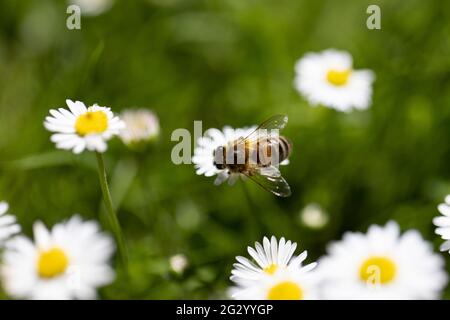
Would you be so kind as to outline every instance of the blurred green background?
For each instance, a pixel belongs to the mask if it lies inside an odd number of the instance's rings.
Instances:
[[[246,254],[246,247],[266,235],[285,236],[309,251],[309,262],[323,255],[327,243],[349,230],[365,231],[370,224],[396,219],[403,229],[416,228],[438,248],[441,241],[434,233],[431,219],[438,214],[436,207],[450,191],[450,1],[411,1],[190,0],[116,1],[109,10],[98,16],[82,17],[80,30],[67,30],[66,1],[29,1],[1,0],[0,7],[0,198],[7,201],[29,236],[34,220],[41,219],[49,226],[78,212],[86,218],[97,219],[102,207],[94,154],[76,155],[55,149],[42,123],[50,108],[64,107],[66,98],[108,106],[117,112],[129,107],[142,107],[154,110],[160,118],[161,132],[159,139],[144,152],[132,152],[117,139],[110,143],[106,158],[115,200],[130,252],[130,273],[127,278],[117,262],[118,277],[115,282],[101,290],[101,298],[120,299],[225,298],[234,256]],[[193,120],[202,120],[204,129],[229,125],[236,127],[254,125],[277,113],[288,114],[290,121],[283,133],[295,143],[291,164],[281,170],[294,192],[288,199],[277,198],[249,182],[215,187],[212,179],[196,175],[193,165],[173,165],[169,154],[175,143],[170,141],[171,132],[177,128],[193,129]],[[320,51],[329,48],[345,49],[353,55],[355,68],[371,68],[376,74],[372,107],[367,111],[344,114],[323,107],[311,108],[293,88],[294,62],[308,51]],[[328,223],[321,229],[313,229],[302,223],[301,210],[310,203],[318,203],[328,215]],[[382,30],[368,30],[366,8],[370,3],[381,6]],[[190,263],[184,273],[178,274],[170,270],[169,257],[183,253]]]

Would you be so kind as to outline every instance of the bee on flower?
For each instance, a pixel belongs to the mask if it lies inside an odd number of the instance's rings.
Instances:
[[[312,271],[316,267],[316,263],[303,265],[308,253],[304,250],[300,255],[294,256],[297,244],[282,238],[278,241],[273,235],[270,240],[265,236],[262,244],[258,242],[255,243],[255,248],[249,247],[247,250],[253,261],[241,256],[236,257],[237,263],[233,264],[232,276],[229,278],[237,285],[230,289],[230,294],[233,299],[243,300],[247,299],[252,300],[292,300],[315,299],[318,297],[317,284],[317,279]]]
[[[348,52],[329,49],[322,52],[316,53],[308,53],[298,60],[295,66],[295,70],[296,74],[294,84],[299,93],[303,95],[311,105],[321,105],[341,111],[348,112],[354,109],[364,110],[370,107],[372,99],[372,84],[375,78],[374,73],[370,70],[357,70],[353,69],[353,64],[352,57]]]
[[[114,244],[111,238],[100,231],[99,225],[93,221],[84,221],[77,215],[65,222],[57,224],[49,231],[42,222],[36,222],[33,227],[34,241],[22,235],[16,237],[9,241],[3,256],[3,264],[0,271],[4,288],[7,294],[14,298],[37,299],[96,299],[96,288],[111,283],[114,278],[114,272],[108,263],[114,251]]]
[[[291,195],[290,186],[282,176],[278,168],[280,164],[288,164],[288,158],[292,151],[292,144],[289,139],[278,134],[279,130],[283,129],[288,121],[288,117],[284,115],[275,115],[256,127],[237,129],[226,127],[221,131],[217,129],[211,129],[207,130],[204,137],[199,138],[192,160],[199,175],[212,176],[217,175],[214,183],[218,185],[227,180],[231,186],[240,177],[249,178],[267,191],[281,197],[287,197]]]
[[[355,232],[344,233],[343,240],[331,244],[328,248],[328,254],[319,261],[318,273],[322,283],[322,297],[326,299],[361,299],[365,300],[374,299],[392,299],[396,300],[413,299],[437,299],[447,283],[447,277],[443,258],[433,252],[432,246],[424,240],[417,230],[409,230],[401,235],[399,225],[395,222],[391,221],[383,227],[375,225],[370,226],[366,234]]]
[[[44,123],[45,128],[54,133],[51,137],[51,141],[55,143],[58,149],[71,150],[77,155],[85,150],[94,151],[102,153],[107,150],[107,141],[119,134],[126,124],[113,114],[110,108],[96,105],[86,107],[84,103],[80,101],[74,101],[67,99],[66,102],[69,110],[62,108],[50,110],[50,116],[47,116]]]
[[[120,132],[120,138],[124,144],[132,148],[138,148],[158,138],[160,131],[159,119],[154,112],[146,109],[129,109],[124,111],[120,115],[120,117],[125,124],[124,128]]]
[[[237,181],[241,174],[236,174],[224,169],[219,169],[214,163],[214,153],[217,148],[225,145],[241,137],[245,137],[251,133],[256,129],[256,126],[235,129],[229,126],[226,126],[221,130],[213,128],[207,130],[204,137],[200,137],[194,150],[194,155],[192,158],[196,171],[197,175],[205,175],[206,177],[217,176],[214,182],[215,185],[219,185],[228,180],[229,185],[233,185]]]

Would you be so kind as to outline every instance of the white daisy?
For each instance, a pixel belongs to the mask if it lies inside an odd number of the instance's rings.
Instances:
[[[70,150],[77,154],[80,153],[86,149],[92,151],[102,152],[106,151],[107,147],[106,141],[119,134],[120,130],[125,126],[121,120],[111,112],[109,108],[96,105],[87,108],[83,102],[78,101],[74,102],[68,99],[66,101],[70,111],[63,108],[55,109],[50,110],[51,116],[47,116],[44,125],[47,130],[56,133],[51,136],[51,141],[55,143],[57,148],[61,149]]]
[[[19,225],[17,224],[15,216],[8,214],[8,211],[9,207],[7,203],[2,201],[1,203],[0,201],[0,246],[3,246],[11,237],[20,232],[21,229]]]
[[[435,231],[437,235],[440,235],[445,242],[441,245],[440,250],[443,251],[450,251],[450,195],[447,195],[445,199],[445,203],[439,204],[438,209],[442,216],[435,217],[433,220],[434,225],[437,227]]]
[[[418,231],[410,230],[401,235],[399,227],[396,222],[391,221],[384,227],[373,225],[369,228],[367,234],[352,232],[344,234],[343,240],[331,244],[328,248],[328,255],[319,260],[318,272],[323,283],[323,298],[332,299],[434,299],[438,298],[442,289],[446,286],[447,280],[443,258],[433,252],[432,246],[424,240]]]
[[[5,291],[11,296],[15,298],[42,299],[92,299],[96,297],[96,288],[111,283],[114,278],[114,272],[107,263],[114,251],[114,244],[111,238],[101,232],[97,223],[92,221],[83,221],[79,216],[75,216],[66,222],[57,224],[49,231],[40,221],[33,225],[34,242],[25,236],[18,236],[9,242],[4,254],[1,274]]]
[[[307,53],[305,56],[298,60],[295,67],[296,73],[294,84],[297,90],[307,99],[310,104],[315,105],[322,104],[340,111],[349,112],[352,108],[359,109],[366,109],[371,105],[372,87],[372,83],[375,77],[371,70],[354,70],[352,64],[352,57],[348,52],[329,49],[319,53]]]
[[[83,15],[90,16],[95,16],[101,14],[106,11],[112,6],[114,1],[112,0],[69,0],[70,4],[79,6],[81,10],[81,14]]]
[[[312,263],[305,266],[301,266],[307,256],[307,252],[303,251],[298,257],[293,255],[298,244],[287,241],[282,237],[279,242],[273,235],[270,241],[267,237],[264,237],[262,245],[256,241],[255,248],[248,247],[248,252],[256,263],[251,262],[249,259],[241,256],[236,257],[238,262],[233,265],[232,275],[230,278],[238,286],[231,288],[230,293],[231,297],[235,299],[278,300],[289,300],[312,299],[317,297],[316,290],[316,277],[310,272],[316,265],[316,263]]]
[[[214,184],[219,185],[227,180],[230,185],[232,185],[237,181],[240,176],[245,177],[238,173],[233,173],[226,169],[218,169],[214,164],[214,152],[218,147],[226,145],[240,138],[245,138],[255,130],[257,126],[248,127],[235,129],[228,126],[225,126],[222,131],[215,128],[208,129],[203,136],[198,139],[197,144],[194,150],[194,155],[191,160],[194,164],[198,175],[204,175],[209,177],[217,175]],[[279,164],[282,165],[287,165],[289,162],[288,158]]]
[[[129,109],[121,112],[120,118],[125,122],[125,127],[121,130],[120,135],[121,140],[128,146],[133,146],[146,143],[158,137],[160,131],[159,120],[155,113],[149,110],[145,109]]]

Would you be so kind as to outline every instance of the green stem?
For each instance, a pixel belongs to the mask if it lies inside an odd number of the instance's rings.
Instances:
[[[251,241],[256,241],[260,233],[264,231],[264,226],[259,218],[259,214],[261,210],[255,203],[252,198],[249,191],[247,186],[242,182],[244,196],[248,205],[248,231]]]
[[[119,222],[115,213],[111,195],[109,190],[104,162],[102,154],[96,151],[98,166],[99,179],[104,201],[110,226],[116,240],[118,247],[119,255],[121,258],[123,265],[126,270],[127,267],[127,252]]]

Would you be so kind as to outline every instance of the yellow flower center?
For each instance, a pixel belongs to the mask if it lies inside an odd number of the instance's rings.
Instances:
[[[361,280],[367,283],[381,284],[385,284],[391,282],[395,278],[397,270],[396,264],[389,258],[380,256],[373,256],[364,261],[360,269],[360,276]]]
[[[38,258],[37,267],[37,272],[41,278],[52,278],[61,274],[65,271],[67,267],[69,262],[67,257],[63,250],[56,247],[45,251],[41,252]]]
[[[328,82],[336,86],[342,86],[346,84],[347,84],[351,71],[350,69],[346,70],[340,70],[342,71],[334,70],[332,69],[327,72],[327,78]]]
[[[299,300],[303,299],[303,290],[295,283],[290,281],[286,281],[278,284],[274,286],[269,290],[268,297],[269,300]]]
[[[279,267],[275,264],[271,264],[270,266],[266,267],[263,271],[267,273],[272,275],[273,274],[275,273],[278,268]]]
[[[107,130],[108,126],[108,119],[106,113],[102,111],[89,111],[84,114],[79,116],[76,121],[75,126],[76,131],[79,135],[84,136],[90,134],[96,134],[101,133]]]

